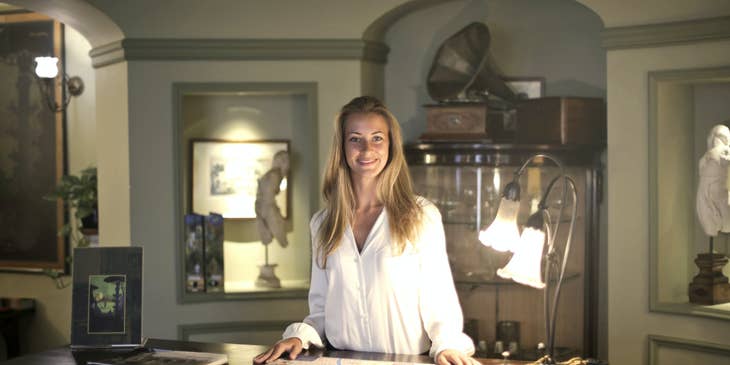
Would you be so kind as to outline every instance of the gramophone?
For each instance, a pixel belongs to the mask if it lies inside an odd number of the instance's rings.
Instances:
[[[606,118],[605,105],[602,99],[591,97],[543,97],[528,99],[522,94],[517,95],[504,80],[489,50],[491,41],[488,26],[482,23],[476,22],[468,25],[446,40],[439,48],[429,71],[427,81],[427,91],[436,104],[425,105],[427,113],[427,127],[420,139],[426,141],[475,141],[491,143],[546,144],[573,144],[588,145],[605,143]]]
[[[491,40],[488,27],[482,23],[475,22],[468,25],[446,40],[439,48],[429,71],[427,82],[428,95],[438,103],[427,105],[427,129],[420,139],[425,140],[487,140],[510,139],[509,119],[514,117],[514,102],[518,99],[516,94],[509,88],[498,73],[489,50]]]

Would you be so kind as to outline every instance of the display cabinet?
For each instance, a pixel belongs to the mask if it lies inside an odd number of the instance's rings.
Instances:
[[[540,354],[536,345],[544,340],[543,290],[525,286],[498,277],[495,272],[507,263],[512,253],[499,252],[481,244],[478,239],[479,232],[490,224],[496,214],[503,188],[523,162],[536,153],[550,154],[563,162],[566,173],[575,180],[578,192],[577,218],[558,310],[555,342],[558,359],[576,355],[586,357],[595,356],[598,306],[598,206],[601,201],[601,170],[600,155],[602,146],[520,145],[439,142],[406,145],[406,154],[417,193],[437,205],[441,213],[445,229],[449,259],[465,318],[465,330],[475,341],[479,356],[500,357],[501,350],[511,350],[513,359],[536,359]],[[552,178],[559,175],[559,169],[548,160],[537,159],[520,179],[522,195],[518,224],[523,225],[530,213],[536,209],[541,196]],[[562,197],[559,193],[551,193],[547,200],[551,207]],[[566,229],[562,229],[556,240],[560,244],[565,241]]]

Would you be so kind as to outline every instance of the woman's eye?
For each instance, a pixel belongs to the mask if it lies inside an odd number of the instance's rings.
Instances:
[[[381,136],[374,136],[373,139],[373,141],[378,142],[379,142],[383,141],[383,137]]]
[[[358,137],[350,137],[349,139],[349,143],[350,142],[356,143],[360,141],[360,138]]]

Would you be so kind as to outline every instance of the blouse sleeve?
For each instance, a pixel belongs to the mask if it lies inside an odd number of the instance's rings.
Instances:
[[[324,347],[323,339],[325,338],[325,317],[324,312],[327,295],[327,281],[325,269],[320,268],[317,262],[317,253],[315,239],[317,231],[321,222],[322,212],[314,215],[310,222],[310,231],[312,239],[311,283],[308,297],[310,313],[302,322],[289,324],[281,337],[286,338],[296,337],[300,339],[304,349],[308,349],[310,345],[318,347]]]
[[[469,356],[474,353],[474,344],[470,337],[463,333],[463,315],[452,277],[446,250],[444,229],[438,209],[431,203],[426,203],[423,207],[424,213],[424,223],[419,244],[422,250],[420,296],[419,304],[423,325],[432,343],[429,355],[434,357],[444,350],[449,349],[460,351]]]

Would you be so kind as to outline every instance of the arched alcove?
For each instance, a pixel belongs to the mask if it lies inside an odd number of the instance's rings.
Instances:
[[[59,2],[48,0],[7,0],[6,3],[44,14],[72,27],[77,30],[88,40],[92,47],[98,47],[122,39],[124,35],[122,31],[112,19],[98,9],[86,2],[81,0],[70,0]]]
[[[120,40],[124,36],[119,27],[106,15],[85,1],[72,0],[61,2],[38,0],[9,0],[8,4],[39,13],[65,24],[65,58],[63,67],[68,75],[81,77],[85,84],[84,92],[70,102],[65,113],[66,155],[69,173],[75,173],[90,165],[99,166],[101,214],[117,214],[117,206],[122,206],[122,216],[130,203],[113,204],[105,203],[105,199],[116,199],[116,191],[122,191],[121,200],[129,186],[129,176],[119,176],[118,167],[128,165],[126,138],[118,131],[127,129],[127,77],[126,62],[101,68],[93,68],[89,53],[90,49]],[[0,276],[0,291],[11,297],[27,297],[35,299],[37,309],[28,332],[34,335],[24,338],[24,351],[32,352],[68,344],[70,323],[71,288],[57,289],[47,276],[5,273]],[[125,219],[119,226],[113,219],[105,219],[101,221],[114,222],[105,226],[116,226],[123,230]],[[114,211],[108,209],[104,213],[104,207],[115,206]],[[116,244],[124,244],[123,240],[116,240]],[[44,336],[34,336],[41,332]],[[22,281],[25,285],[17,286]],[[113,180],[112,184],[104,183]]]
[[[601,43],[604,24],[600,16],[582,3],[572,0],[551,0],[540,2],[525,0],[462,0],[440,1],[409,1],[394,8],[373,22],[363,34],[363,39],[384,43],[390,48],[387,64],[383,66],[384,99],[402,124],[404,141],[415,142],[426,129],[426,114],[423,105],[433,103],[427,92],[426,78],[437,50],[445,40],[472,22],[483,22],[489,27],[491,35],[490,51],[492,64],[499,74],[515,78],[544,79],[544,96],[570,96],[606,98],[606,53]],[[490,316],[499,298],[480,290],[472,290],[460,298],[467,318],[471,319],[469,325],[478,327],[478,335],[483,337],[491,351],[494,338],[494,319],[522,321],[523,339],[532,341],[536,331],[531,323],[514,310],[502,309],[509,314]],[[593,312],[597,335],[596,343],[589,344],[596,355],[606,355],[605,306],[599,313]],[[564,347],[581,347],[580,341],[569,342],[563,332]],[[595,250],[604,251],[604,237],[595,242]],[[596,270],[605,281],[605,259]],[[508,289],[501,289],[503,298],[509,295]],[[604,298],[606,294],[604,289],[598,296]],[[447,226],[446,231],[458,229]]]
[[[384,68],[384,98],[403,124],[405,141],[415,141],[425,128],[425,112],[421,105],[433,102],[426,92],[426,77],[435,53],[444,40],[471,22],[483,22],[489,26],[491,35],[490,51],[493,63],[502,75],[512,77],[545,78],[545,96],[570,96],[605,97],[606,79],[605,52],[601,46],[601,34],[603,23],[598,15],[583,5],[573,0],[553,0],[544,2],[489,0],[458,1],[454,0],[446,2],[416,1],[408,2],[387,13],[371,24],[362,36],[366,39],[380,40],[390,47],[388,62]]]
[[[130,241],[129,154],[128,136],[129,132],[128,107],[128,71],[126,62],[119,62],[114,64],[95,69],[96,99],[96,161],[98,169],[99,199],[100,242],[113,242],[118,245],[128,245]],[[93,49],[122,40],[125,36],[120,27],[107,15],[87,2],[79,0],[71,0],[60,3],[48,0],[9,0],[9,4],[21,7],[47,15],[75,29],[88,40]],[[104,225],[104,221],[116,223]]]

